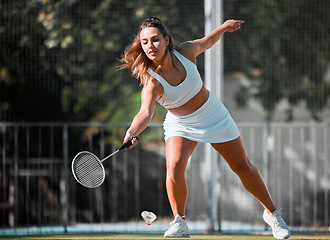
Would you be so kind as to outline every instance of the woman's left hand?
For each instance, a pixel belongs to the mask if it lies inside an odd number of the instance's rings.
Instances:
[[[242,20],[238,20],[230,19],[232,20],[228,20],[223,23],[224,28],[225,26],[226,31],[231,32],[233,32],[239,29],[240,29],[242,23],[243,25],[244,21]]]

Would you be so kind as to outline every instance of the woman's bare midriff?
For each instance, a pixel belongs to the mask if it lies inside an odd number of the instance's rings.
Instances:
[[[205,86],[203,85],[200,91],[191,99],[186,103],[178,108],[168,109],[171,113],[177,116],[183,116],[188,115],[194,112],[202,106],[207,100],[209,96],[209,93]]]

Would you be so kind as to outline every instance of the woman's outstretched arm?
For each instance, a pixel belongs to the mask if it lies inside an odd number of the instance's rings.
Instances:
[[[191,41],[188,41],[183,43],[178,46],[178,51],[179,51],[190,59],[193,59],[197,57],[197,56],[213,46],[220,38],[225,32],[233,32],[239,29],[240,29],[240,25],[245,22],[242,20],[235,20],[231,19],[233,20],[228,20],[226,21],[207,35],[205,37]]]

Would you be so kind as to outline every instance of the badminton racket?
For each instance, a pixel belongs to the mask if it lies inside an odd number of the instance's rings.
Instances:
[[[94,154],[90,152],[86,151],[79,152],[74,158],[72,162],[72,172],[74,177],[77,181],[79,183],[85,187],[90,188],[95,188],[99,186],[104,182],[105,178],[105,170],[103,164],[103,162],[111,157],[120,151],[129,147],[133,144],[131,140],[127,142],[114,152],[109,155],[101,160]],[[134,138],[138,140],[135,136]]]

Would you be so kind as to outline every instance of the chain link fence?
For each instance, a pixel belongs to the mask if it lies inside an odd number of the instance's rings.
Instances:
[[[165,190],[165,164],[163,134],[160,124],[153,124],[149,127],[155,134],[154,138],[148,140],[148,134],[142,134],[137,148],[119,153],[104,163],[106,171],[106,179],[103,185],[96,189],[88,189],[81,186],[73,178],[70,167],[71,160],[78,151],[89,150],[102,158],[116,149],[116,144],[108,144],[107,139],[118,139],[117,133],[129,126],[125,124],[91,124],[81,123],[61,124],[57,123],[7,124],[1,123],[0,127],[1,171],[1,228],[37,225],[70,226],[83,223],[93,224],[100,223],[137,222],[141,221],[140,213],[145,209],[156,213],[160,222],[170,220],[171,214]],[[267,124],[248,124],[240,123],[239,127],[249,155],[264,177],[276,204],[284,209],[284,217],[291,227],[325,227],[329,225],[329,183],[330,179],[329,162],[329,125],[325,124]],[[262,207],[243,187],[238,178],[229,168],[225,161],[218,155],[218,162],[211,166],[205,162],[204,144],[199,144],[189,162],[186,173],[189,191],[186,215],[191,222],[200,222],[209,223],[203,227],[226,231],[256,231],[264,228],[261,217]],[[209,184],[214,176],[215,181]],[[207,211],[211,206],[212,212]]]

